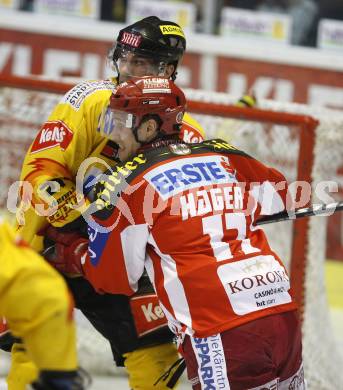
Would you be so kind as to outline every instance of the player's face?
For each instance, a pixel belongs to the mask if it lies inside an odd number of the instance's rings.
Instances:
[[[110,137],[114,142],[118,144],[119,148],[119,157],[122,162],[126,160],[136,153],[140,145],[136,140],[133,133],[132,128],[133,130],[134,115],[123,112],[114,110],[112,113],[113,117],[112,120],[113,126]]]
[[[124,52],[117,62],[120,76],[119,83],[126,81],[132,77],[136,77],[160,75],[164,75],[164,68],[162,64],[157,64],[152,60],[146,57],[140,56],[133,53],[128,52]]]

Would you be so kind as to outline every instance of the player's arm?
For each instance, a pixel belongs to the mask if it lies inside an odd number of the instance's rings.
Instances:
[[[127,187],[116,202],[113,210],[109,214],[106,203],[110,195],[105,186],[105,196],[101,195],[98,201],[98,208],[104,207],[94,215],[94,221],[88,221],[89,243],[89,248],[83,269],[85,276],[93,285],[99,291],[116,294],[132,295],[138,288],[138,282],[144,271],[146,248],[150,230],[144,210],[148,201],[145,196],[147,183],[143,180],[136,183],[137,187],[132,193]],[[135,184],[129,188],[135,188]],[[115,189],[112,193],[116,193]]]
[[[56,268],[64,274],[84,275],[98,291],[115,294],[131,295],[137,291],[138,282],[144,271],[145,251],[149,234],[149,226],[153,221],[146,221],[147,209],[146,211],[147,202],[145,189],[147,185],[145,179],[132,186],[126,186],[123,193],[109,179],[97,194],[96,200],[89,206],[88,211],[84,216],[87,222],[89,239],[84,238],[80,233],[66,231],[49,226],[45,233],[47,238],[54,244],[51,253],[44,253],[44,257]]]
[[[8,225],[2,224],[0,228],[0,241],[1,245],[0,252],[1,263],[0,282],[0,313],[5,316],[14,335],[22,338],[29,353],[41,372],[60,372],[76,373],[77,365],[75,327],[72,316],[73,304],[67,288],[61,276],[30,248],[16,240],[15,234]]]
[[[69,206],[82,205],[82,200],[77,198],[75,179],[80,165],[104,140],[96,130],[99,117],[104,105],[108,98],[111,90],[104,90],[92,95],[85,93],[83,99],[77,94],[80,84],[67,93],[56,107],[46,122],[44,123],[30,147],[25,157],[20,179],[27,184],[26,193],[21,192],[21,209],[23,218],[19,221],[21,233],[25,239],[31,243],[33,236],[47,223],[57,226],[63,226],[80,216],[80,211]],[[74,100],[76,96],[80,97],[76,104]],[[24,223],[30,218],[30,224]]]
[[[31,242],[32,237],[43,226],[45,221],[56,226],[60,226],[76,218],[79,214],[67,205],[77,203],[73,169],[76,162],[73,154],[86,158],[90,142],[82,134],[81,128],[84,124],[82,120],[73,126],[66,121],[67,115],[60,104],[46,123],[44,123],[30,147],[25,157],[20,180],[27,184],[22,189],[28,193],[21,193],[22,202],[21,206],[24,211],[24,220],[20,221],[20,233]],[[30,198],[30,205],[24,203],[26,198]],[[58,117],[65,119],[65,120],[53,120]],[[34,218],[34,225],[28,215]],[[30,219],[30,225],[26,222]],[[52,142],[51,137],[55,138]]]
[[[245,160],[245,165],[244,167],[249,184],[250,195],[257,201],[257,208],[254,216],[257,218],[261,215],[271,215],[291,208],[293,204],[287,181],[283,174],[274,168],[269,167],[257,160],[249,158]]]
[[[267,172],[267,176],[266,180],[262,184],[262,197],[260,198],[261,210],[261,215],[269,215],[277,213],[282,211],[291,209],[293,205],[293,201],[292,196],[289,190],[289,186],[287,181],[284,175],[276,169],[270,167],[266,167]]]

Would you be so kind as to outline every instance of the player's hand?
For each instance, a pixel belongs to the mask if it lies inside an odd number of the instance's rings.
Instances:
[[[72,244],[73,242],[81,237],[86,238],[81,234],[77,231],[73,230],[67,230],[67,231],[61,228],[55,227],[51,225],[46,226],[43,230],[39,232],[39,235],[43,235],[45,240],[51,241],[54,243],[60,243],[66,245],[66,246]]]
[[[34,390],[83,390],[87,388],[91,383],[91,379],[88,373],[82,369],[77,370],[79,371],[42,371],[37,381],[36,381],[31,385]]]
[[[87,254],[88,248],[88,239],[85,238],[74,232],[63,232],[51,226],[49,226],[44,233],[45,238],[49,240],[50,244],[42,253],[43,257],[55,268],[61,272],[70,276],[78,276],[83,275],[82,260]]]

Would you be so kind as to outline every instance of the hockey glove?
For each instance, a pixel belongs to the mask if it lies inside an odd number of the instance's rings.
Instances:
[[[34,390],[83,390],[87,388],[91,383],[91,379],[88,373],[82,369],[77,370],[79,371],[42,371],[37,381],[36,381],[31,385]]]
[[[6,351],[6,352],[10,352],[12,347],[14,343],[19,341],[19,339],[13,336],[10,331],[8,327],[5,319],[3,318],[0,322],[0,349]]]
[[[248,93],[240,98],[235,105],[239,107],[248,107],[246,108],[256,107],[257,105],[257,100],[255,94],[251,91],[248,92]]]
[[[62,273],[71,276],[79,276],[83,275],[82,264],[82,259],[87,255],[88,245],[88,239],[85,238],[74,232],[60,232],[59,229],[49,226],[44,233],[45,238],[49,240],[50,244],[46,247],[42,253],[43,257],[55,268]]]

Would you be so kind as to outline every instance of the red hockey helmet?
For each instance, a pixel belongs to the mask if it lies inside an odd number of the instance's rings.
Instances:
[[[160,121],[160,134],[165,135],[177,134],[180,130],[180,127],[186,106],[186,101],[185,96],[181,89],[176,86],[172,80],[163,77],[149,76],[132,79],[119,85],[113,93],[110,99],[110,108],[114,117],[110,122],[115,126],[119,119],[125,127],[133,129],[138,128],[145,117],[154,115],[158,117]]]

